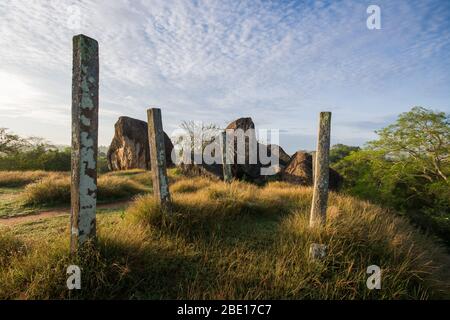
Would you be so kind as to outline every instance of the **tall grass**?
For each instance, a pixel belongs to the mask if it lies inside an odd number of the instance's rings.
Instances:
[[[70,204],[70,177],[55,177],[47,177],[26,186],[21,197],[24,204],[30,206],[65,204]],[[135,195],[148,191],[148,188],[133,180],[125,177],[105,175],[99,177],[97,185],[98,189],[97,199],[99,201],[118,200],[130,198]]]
[[[110,172],[105,174],[104,176],[118,177],[128,178],[144,186],[148,187],[152,187],[152,176],[151,171],[147,171],[142,169],[130,169],[132,170],[116,171]],[[170,183],[174,183],[183,178],[179,173],[177,168],[170,168],[166,170]]]
[[[7,264],[10,260],[12,256],[13,256],[19,252],[24,249],[24,248],[21,242],[16,238],[8,234],[0,233],[0,267],[2,267]]]
[[[309,226],[309,209],[312,193],[310,188],[293,186],[285,183],[274,182],[262,188],[240,182],[229,184],[213,183],[199,179],[194,181],[184,180],[173,185],[173,213],[165,214],[150,195],[139,198],[127,212],[126,220],[193,242],[204,250],[204,255],[216,262],[214,269],[221,277],[212,284],[205,285],[205,279],[200,277],[190,284],[189,294],[183,298],[226,298],[230,299],[255,298],[366,299],[423,299],[433,297],[449,297],[450,287],[448,273],[445,269],[450,261],[444,250],[431,239],[420,233],[405,220],[394,213],[371,204],[331,192],[327,227],[312,230]],[[367,268],[372,265],[381,266],[383,274],[383,289],[371,291],[366,288]],[[312,243],[322,243],[328,245],[328,253],[325,260],[316,263],[309,258],[309,248]]]
[[[37,181],[45,177],[61,177],[66,176],[69,174],[61,172],[51,172],[41,171],[0,171],[0,187],[21,187],[26,185]]]
[[[327,225],[322,228],[310,229],[308,219],[312,189],[281,183],[272,183],[264,187],[238,182],[227,184],[200,178],[192,180],[180,178],[171,186],[173,205],[173,212],[163,212],[151,195],[140,196],[124,215],[99,215],[99,235],[97,247],[89,251],[85,260],[70,258],[68,252],[69,229],[63,220],[50,222],[24,244],[20,234],[31,233],[21,228],[2,232],[6,240],[0,240],[0,248],[5,247],[9,257],[0,269],[0,298],[71,298],[194,299],[413,299],[448,298],[450,293],[448,272],[449,258],[434,240],[421,234],[404,220],[393,213],[366,202],[334,193],[330,195]],[[64,271],[70,263],[82,266],[82,291],[70,292],[65,288],[67,276]],[[382,290],[369,290],[366,286],[366,268],[372,264],[382,268]],[[308,253],[311,243],[322,243],[328,246],[327,257],[319,262],[311,260]],[[49,234],[49,230],[62,227],[64,232]]]

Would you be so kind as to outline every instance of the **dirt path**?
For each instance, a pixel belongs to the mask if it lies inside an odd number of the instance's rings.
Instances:
[[[48,218],[63,216],[68,216],[70,213],[70,207],[62,207],[60,208],[55,208],[51,210],[47,210],[38,212],[31,214],[21,216],[17,216],[6,218],[0,218],[0,225],[12,226],[24,223],[32,222]],[[97,209],[119,209],[127,206],[130,202],[128,199],[127,201],[123,201],[105,204],[101,204],[97,205]]]

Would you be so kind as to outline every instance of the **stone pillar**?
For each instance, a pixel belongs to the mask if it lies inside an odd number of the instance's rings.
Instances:
[[[98,139],[98,110],[99,88],[99,57],[97,41],[83,35],[73,37],[73,67],[72,90],[72,141],[71,164],[72,169],[71,182],[71,253],[76,252],[82,244],[96,236],[96,210],[97,188],[97,161]]]
[[[154,194],[157,199],[162,206],[163,207],[170,210],[170,196],[166,165],[165,145],[164,140],[164,135],[162,123],[161,110],[157,108],[147,109],[148,123],[148,132],[150,155],[152,177]]]
[[[310,226],[324,225],[326,221],[326,216],[328,196],[329,178],[329,160],[330,142],[331,120],[331,112],[321,112],[320,115],[317,150],[314,168],[314,188],[310,220]]]
[[[230,149],[230,138],[229,136],[227,140],[227,130],[223,131],[221,135],[222,139],[222,156],[223,172],[223,176],[224,182],[231,182],[232,178],[231,163],[231,157],[233,157],[232,153]]]

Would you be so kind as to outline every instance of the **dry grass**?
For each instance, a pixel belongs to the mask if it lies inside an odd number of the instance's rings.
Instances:
[[[404,220],[381,208],[349,197],[331,193],[328,223],[323,229],[312,229],[307,227],[312,189],[281,183],[272,183],[264,187],[238,182],[227,184],[200,178],[192,180],[179,178],[172,186],[173,211],[170,215],[162,212],[152,196],[140,196],[125,214],[99,215],[99,236],[97,248],[88,252],[88,260],[72,260],[67,253],[69,229],[66,221],[55,219],[36,226],[24,226],[0,232],[0,253],[7,252],[8,259],[1,261],[0,276],[0,298],[65,298],[204,299],[413,299],[448,298],[450,293],[448,273],[449,258],[434,240],[422,235]],[[65,268],[73,262],[82,266],[82,290],[71,294],[65,287],[66,279]],[[382,290],[369,290],[366,286],[366,268],[374,264],[382,268]],[[308,256],[309,246],[314,242],[328,244],[328,255],[323,261],[312,261]]]
[[[0,171],[0,187],[21,187],[39,180],[46,177],[61,177],[68,176],[68,173],[58,172],[36,171]]]
[[[171,185],[171,191],[175,193],[190,193],[195,192],[210,185],[211,185],[212,181],[202,178],[195,177],[188,179],[179,181]]]
[[[26,186],[22,195],[21,194],[21,199],[24,205],[32,206],[35,205],[50,205],[66,203],[70,203],[70,177],[61,177],[49,178],[47,177]]]
[[[70,174],[66,172],[26,171],[0,171],[0,217],[9,217],[34,213],[42,209],[58,205],[68,205],[70,202]],[[112,202],[120,200],[130,200],[136,195],[151,191],[152,185],[152,181],[151,172],[138,169],[133,170],[110,172],[99,176],[98,183],[98,198],[99,202]],[[169,178],[172,184],[181,178],[176,169],[172,168],[168,170]]]
[[[27,206],[48,206],[58,204],[70,204],[70,177],[64,176],[49,176],[26,186],[21,197],[22,202]],[[105,201],[118,200],[130,198],[138,194],[149,191],[149,188],[144,186],[137,182],[127,177],[105,175],[98,178],[98,201]]]
[[[127,213],[126,220],[181,238],[203,249],[202,256],[207,257],[206,265],[220,276],[213,284],[207,282],[203,276],[199,276],[189,287],[188,293],[177,297],[192,299],[292,298],[325,299],[417,299],[449,297],[450,289],[448,274],[445,270],[450,261],[444,250],[431,239],[421,234],[404,219],[380,207],[331,192],[327,226],[322,229],[309,229],[309,212],[312,194],[311,188],[294,186],[286,183],[275,182],[261,188],[243,182],[235,182],[231,184],[215,183],[205,179],[182,180],[172,186],[174,211],[171,216],[163,214],[151,195],[139,198]],[[382,290],[368,290],[365,282],[368,276],[366,270],[369,265],[379,265],[383,271]],[[309,248],[312,243],[323,243],[328,245],[328,256],[323,262],[314,262],[309,259]]]
[[[138,183],[147,187],[152,187],[152,178],[151,171],[148,171],[140,169],[131,169],[133,170],[116,171],[107,173],[103,176],[119,177],[128,178]],[[167,172],[169,180],[172,184],[176,182],[183,177],[178,173],[178,168],[168,168]]]

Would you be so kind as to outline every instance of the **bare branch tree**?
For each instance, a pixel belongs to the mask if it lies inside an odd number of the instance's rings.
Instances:
[[[183,132],[173,137],[174,144],[177,148],[179,152],[179,156],[181,156],[187,152],[187,149],[190,149],[191,161],[194,161],[194,154],[202,154],[206,146],[213,142],[215,138],[220,132],[219,126],[213,123],[207,123],[191,121],[183,121],[179,126]]]

